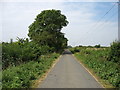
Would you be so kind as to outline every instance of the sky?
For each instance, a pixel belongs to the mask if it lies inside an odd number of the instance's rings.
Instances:
[[[51,0],[53,1],[47,0],[42,1],[38,0],[34,0],[34,2],[30,0],[7,0],[4,0],[0,1],[0,29],[2,33],[0,33],[0,41],[9,42],[10,42],[10,39],[13,39],[15,42],[17,37],[23,38],[27,38],[28,31],[28,27],[34,20],[38,14],[40,14],[41,11],[51,9],[61,10],[61,13],[64,14],[69,22],[68,26],[64,27],[62,30],[63,33],[65,33],[65,36],[68,40],[68,45],[76,46],[81,45],[91,45],[93,46],[97,44],[100,44],[104,46],[108,46],[114,41],[118,39],[118,6],[116,2],[118,1],[116,0],[104,0],[104,3],[103,0],[75,0],[57,0],[59,1]],[[109,9],[112,7],[113,7],[111,10]]]

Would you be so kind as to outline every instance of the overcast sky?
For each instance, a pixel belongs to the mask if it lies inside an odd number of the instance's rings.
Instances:
[[[11,0],[2,0],[4,1],[0,2],[0,10],[2,14],[0,14],[0,29],[2,29],[2,37],[1,41],[8,42],[9,42],[11,38],[15,41],[17,37],[24,38],[29,37],[27,36],[28,32],[28,26],[33,22],[35,18],[41,11],[49,9],[54,9],[61,10],[62,14],[64,14],[69,22],[68,26],[63,28],[62,31],[68,39],[69,40],[68,44],[73,46],[78,45],[93,45],[100,44],[106,46],[110,45],[110,43],[111,43],[117,39],[118,39],[118,10],[117,3],[113,3],[118,1],[116,0],[104,0],[104,2],[95,2],[95,0],[85,0],[76,0],[76,2],[71,0],[63,1],[65,0],[59,0],[56,2],[53,0],[52,1],[52,2],[48,0],[41,1],[35,0],[34,2],[30,0],[24,0],[26,1],[20,0],[22,1],[18,0],[19,1],[14,0],[14,2]],[[113,7],[109,13],[107,13],[109,11],[111,7]],[[103,19],[100,18],[104,15],[105,15]],[[103,1],[101,0],[96,0],[97,1]],[[112,2],[107,2],[107,1],[111,1]],[[108,14],[106,16],[105,13],[106,13]],[[1,18],[2,16],[2,20]],[[1,33],[0,35],[1,37]]]

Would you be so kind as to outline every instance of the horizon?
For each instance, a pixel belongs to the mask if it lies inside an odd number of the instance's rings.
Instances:
[[[65,36],[68,40],[68,47],[69,45],[74,46],[85,45],[89,46],[94,46],[99,44],[102,46],[110,46],[110,45],[113,41],[118,40],[118,9],[117,5],[118,4],[114,5],[114,2],[66,2],[60,1],[62,2],[48,2],[47,6],[45,2],[21,2],[8,2],[0,3],[2,8],[2,23],[1,21],[2,27],[2,40],[0,40],[0,41],[5,42],[10,42],[10,39],[13,39],[15,42],[17,37],[22,38],[28,38],[27,33],[28,35],[28,26],[33,22],[35,18],[41,11],[51,9],[61,10],[61,13],[64,14],[69,22],[68,26],[64,27],[63,26],[62,32],[65,33]],[[104,16],[104,17],[99,23],[98,21]],[[112,7],[113,7],[111,10],[109,9]]]

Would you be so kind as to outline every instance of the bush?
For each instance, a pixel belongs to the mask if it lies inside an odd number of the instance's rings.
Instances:
[[[75,53],[75,56],[88,66],[89,68],[93,69],[93,70],[101,79],[105,80],[115,87],[120,87],[120,69],[118,63],[113,63],[115,62],[109,61],[107,59],[108,57],[110,52],[109,48],[96,50],[89,49],[85,49],[83,48],[80,53]],[[117,50],[117,52],[115,51],[114,51],[116,46],[117,47],[119,46],[118,43],[114,45],[113,44],[111,48],[112,48],[114,47],[113,51],[115,52],[115,53],[116,54],[112,54],[110,55],[115,55],[117,56],[116,52],[117,53],[119,52]],[[118,56],[117,58],[114,59],[118,60]]]
[[[75,47],[74,52],[80,52],[80,50],[76,48]]]
[[[110,51],[108,60],[111,61],[115,62],[116,63],[120,64],[120,42],[113,42],[113,43],[110,48]]]
[[[93,46],[96,48],[100,48],[101,47],[100,44],[98,45]]]
[[[73,54],[77,52],[81,52],[80,51],[77,47],[73,48],[70,48],[70,50]]]
[[[9,68],[3,71],[2,74],[2,85],[3,89],[6,88],[30,88],[34,80],[35,80],[39,77],[44,73],[50,68],[53,62],[56,58],[57,57],[60,55],[55,53],[53,54],[42,56],[36,61],[31,61],[25,64],[22,64],[18,66]]]
[[[1,68],[5,69],[10,66],[14,66],[15,64],[15,66],[20,64],[23,63],[34,60],[37,60],[39,56],[44,55],[50,53],[51,48],[47,46],[40,46],[37,44],[33,42],[28,42],[28,40],[21,39],[16,42],[10,43],[2,43],[2,63],[3,67]]]

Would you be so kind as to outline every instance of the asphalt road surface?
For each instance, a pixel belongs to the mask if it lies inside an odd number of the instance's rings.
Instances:
[[[82,65],[76,61],[74,55],[73,57],[70,51],[65,51],[58,62],[56,64],[49,73],[45,80],[43,80],[39,86],[39,88],[102,88],[102,86],[94,79],[92,75],[90,75]]]

